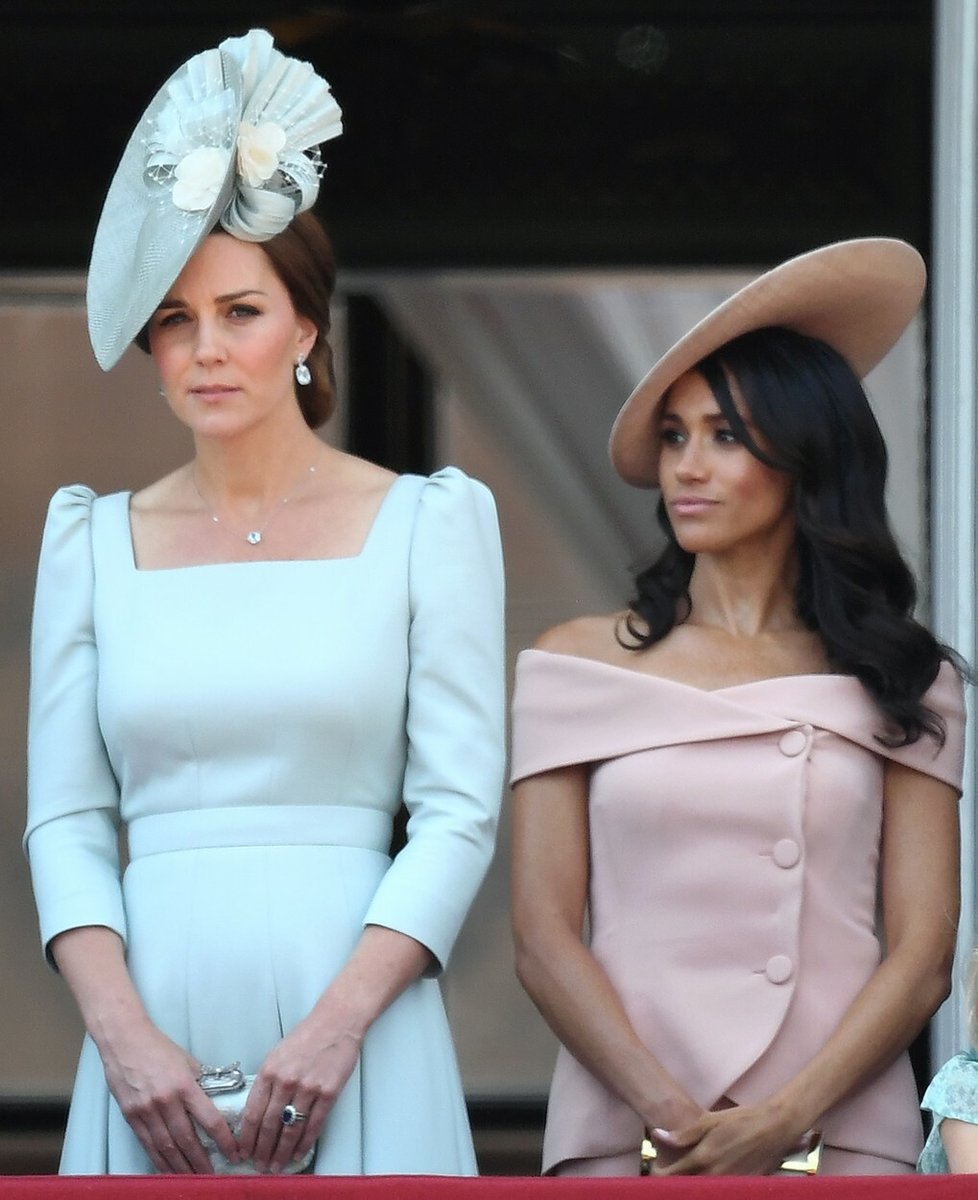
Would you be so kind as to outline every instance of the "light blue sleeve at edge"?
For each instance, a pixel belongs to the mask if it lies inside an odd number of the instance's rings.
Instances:
[[[118,788],[99,729],[96,710],[97,656],[93,625],[94,572],[91,539],[91,509],[95,494],[89,488],[76,485],[58,490],[49,507],[39,560],[31,644],[31,671],[28,740],[28,813],[24,844],[28,856],[45,953],[52,938],[68,929],[91,925],[108,926],[125,939],[126,932],[120,880],[118,843],[119,803]]]
[[[922,1108],[933,1113],[937,1121],[950,1118],[972,1123],[978,1123],[978,1059],[974,1052],[957,1054],[939,1070],[925,1091],[921,1104]]]
[[[407,736],[408,752],[403,795],[409,814],[407,844],[396,857],[371,903],[364,923],[386,926],[409,935],[428,947],[438,961],[434,971],[443,967],[492,857],[505,766],[504,609],[503,561],[495,506],[488,488],[450,467],[432,476],[422,490],[414,527],[409,566],[410,624]]]

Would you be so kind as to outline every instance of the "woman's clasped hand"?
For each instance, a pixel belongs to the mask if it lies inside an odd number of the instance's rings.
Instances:
[[[787,1156],[808,1143],[810,1134],[795,1135],[784,1116],[779,1122],[767,1106],[730,1106],[717,1110],[705,1111],[696,1122],[678,1131],[652,1129],[651,1134],[657,1152],[653,1172],[658,1175],[754,1175],[775,1173]]]
[[[173,1173],[210,1173],[213,1169],[198,1130],[204,1130],[228,1161],[235,1162],[244,1156],[227,1122],[198,1084],[198,1063],[146,1021],[138,1033],[134,1032],[127,1044],[118,1048],[118,1057],[106,1057],[106,1080],[123,1113],[158,1171]]]
[[[253,1160],[257,1170],[278,1173],[291,1161],[301,1161],[315,1145],[335,1100],[355,1068],[362,1037],[348,1031],[330,1034],[307,1026],[315,1024],[308,1018],[288,1034],[270,1053],[253,1084],[243,1116],[238,1141],[242,1158]]]

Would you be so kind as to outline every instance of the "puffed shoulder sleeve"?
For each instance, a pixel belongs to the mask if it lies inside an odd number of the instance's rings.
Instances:
[[[93,624],[94,571],[91,536],[91,511],[95,495],[90,489],[78,485],[58,490],[50,504],[41,547],[33,616],[28,741],[28,816],[24,839],[39,916],[42,943],[47,953],[51,938],[69,929],[89,925],[108,926],[125,939],[125,922],[119,875],[118,828],[118,791],[99,728],[96,709],[97,655]]]
[[[921,1104],[922,1108],[934,1114],[937,1119],[951,1118],[972,1123],[978,1123],[978,1061],[973,1053],[960,1053],[949,1060],[937,1073],[925,1091]]]
[[[944,661],[933,684],[923,698],[923,703],[941,719],[945,734],[943,744],[939,744],[932,736],[925,734],[908,746],[885,751],[886,756],[954,787],[960,795],[962,787],[965,741],[965,721],[966,715],[963,682],[959,673],[950,662]]]
[[[487,488],[450,467],[430,477],[422,487],[413,529],[409,565],[410,618],[407,735],[408,747],[403,797],[408,811],[407,843],[394,859],[369,908],[364,922],[397,929],[424,944],[443,968],[491,859],[502,791],[504,767],[504,600],[502,555],[494,502]]]

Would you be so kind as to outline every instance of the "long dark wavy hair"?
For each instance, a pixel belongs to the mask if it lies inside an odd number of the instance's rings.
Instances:
[[[762,462],[791,475],[798,558],[795,605],[802,622],[821,637],[831,670],[858,678],[883,711],[886,727],[877,738],[889,747],[911,744],[926,732],[943,745],[943,721],[921,701],[946,658],[964,673],[962,660],[913,618],[917,586],[891,531],[883,499],[888,460],[884,440],[859,379],[841,356],[826,343],[783,328],[769,326],[730,341],[697,365],[736,437]],[[658,560],[637,576],[621,643],[637,651],[654,644],[690,614],[689,583],[696,557],[678,545],[661,498],[657,515],[668,541]],[[762,449],[752,436],[735,404],[729,380],[734,379],[753,422],[769,450]]]

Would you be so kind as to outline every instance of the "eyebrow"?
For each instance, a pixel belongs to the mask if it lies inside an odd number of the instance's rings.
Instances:
[[[214,297],[217,303],[227,303],[249,295],[267,295],[258,288],[248,288]],[[178,297],[162,300],[157,307],[157,311],[178,308],[187,306],[186,302]]]
[[[715,413],[708,414],[703,418],[708,422],[716,424],[723,423],[729,423],[728,418],[719,410]],[[665,421],[670,420],[677,423],[682,423],[682,418],[677,414],[667,409],[662,414],[660,420]]]
[[[705,415],[703,419],[709,424],[715,426],[722,424],[731,425],[730,419],[721,411]],[[683,424],[682,417],[671,411],[667,410],[662,413],[660,424],[671,422],[675,424]],[[748,431],[753,436],[756,431],[756,427],[752,421],[739,414],[742,424]]]

